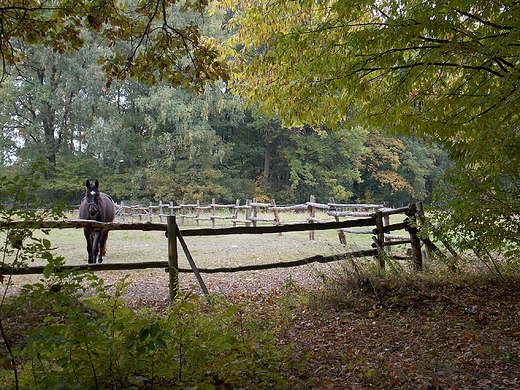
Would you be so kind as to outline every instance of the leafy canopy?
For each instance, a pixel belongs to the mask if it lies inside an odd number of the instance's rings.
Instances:
[[[273,112],[292,125],[310,124],[316,127],[324,122],[330,125],[346,120],[354,107],[377,125],[386,124],[428,133],[434,124],[437,135],[456,141],[463,137],[463,125],[483,123],[496,116],[513,119],[512,104],[518,101],[518,62],[520,51],[519,35],[520,5],[512,1],[495,2],[466,0],[438,2],[361,0],[348,2],[324,0],[302,1],[277,0],[272,2],[239,2],[246,9],[235,21],[239,30],[230,43],[238,45],[234,64],[242,72],[236,73],[235,88],[259,104],[262,109]]]
[[[44,44],[61,53],[77,50],[85,44],[83,32],[88,31],[97,32],[110,52],[99,59],[106,73],[109,85],[115,78],[120,80],[130,77],[138,78],[142,81],[153,83],[163,79],[173,85],[179,85],[200,90],[204,80],[215,80],[225,76],[226,67],[218,58],[218,53],[212,40],[202,34],[196,22],[208,4],[207,0],[190,1],[168,0],[57,0],[52,2],[32,0],[4,0],[0,6],[0,50],[3,79],[9,74],[11,68],[21,62],[26,57],[26,44]],[[191,17],[188,23],[178,21],[174,16],[180,13],[189,13]]]
[[[447,205],[447,210],[465,210],[458,217],[457,227],[477,229],[477,237],[486,234],[496,243],[519,236],[517,217],[520,213],[520,133],[519,129],[520,23],[520,3],[512,0],[458,0],[427,2],[416,0],[389,1],[385,0],[303,0],[299,1],[277,0],[266,2],[225,0],[228,7],[241,7],[235,21],[236,34],[229,43],[236,70],[234,89],[258,105],[260,109],[280,117],[289,125],[309,124],[315,127],[323,123],[333,126],[340,122],[359,123],[427,138],[441,144],[457,165],[445,179],[450,191],[439,195],[439,200]],[[479,223],[467,223],[471,218]]]

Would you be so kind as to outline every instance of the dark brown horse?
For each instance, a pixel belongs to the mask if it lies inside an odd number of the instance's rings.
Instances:
[[[87,179],[86,184],[86,192],[85,196],[82,200],[79,210],[79,219],[94,220],[100,222],[112,222],[115,217],[115,204],[110,196],[99,191],[99,183],[97,179],[93,185]],[[88,263],[96,263],[96,258],[98,263],[102,263],[102,257],[106,252],[106,243],[108,236],[108,231],[106,230],[91,228],[84,228],[84,233],[87,243],[88,259]]]

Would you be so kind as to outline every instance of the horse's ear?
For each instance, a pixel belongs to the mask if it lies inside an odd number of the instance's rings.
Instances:
[[[96,189],[100,188],[99,187],[99,183],[97,179],[96,178],[95,185]]]
[[[86,188],[90,188],[90,182],[88,179],[86,182]]]

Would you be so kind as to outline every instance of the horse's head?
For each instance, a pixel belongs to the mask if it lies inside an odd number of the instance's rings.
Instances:
[[[88,213],[89,219],[96,219],[100,211],[100,200],[101,198],[99,188],[99,183],[97,179],[93,185],[88,179],[86,182],[86,191],[85,200],[87,204],[88,208]]]

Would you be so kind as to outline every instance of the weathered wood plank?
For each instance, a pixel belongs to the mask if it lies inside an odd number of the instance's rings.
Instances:
[[[218,235],[241,234],[264,234],[286,232],[293,232],[313,230],[318,230],[339,229],[343,228],[371,226],[375,225],[375,218],[363,218],[359,219],[336,222],[319,223],[283,224],[272,226],[242,227],[192,229],[182,231],[183,236],[205,236]],[[76,228],[91,227],[110,230],[131,230],[154,231],[167,231],[167,223],[142,222],[136,223],[119,223],[115,222],[105,223],[87,220],[63,220],[61,221],[45,221],[41,222],[33,221],[5,221],[0,223],[0,227],[11,227],[16,225],[20,225],[37,228]],[[400,229],[400,224],[387,226],[389,227],[395,226]],[[275,220],[268,220],[272,222]]]

